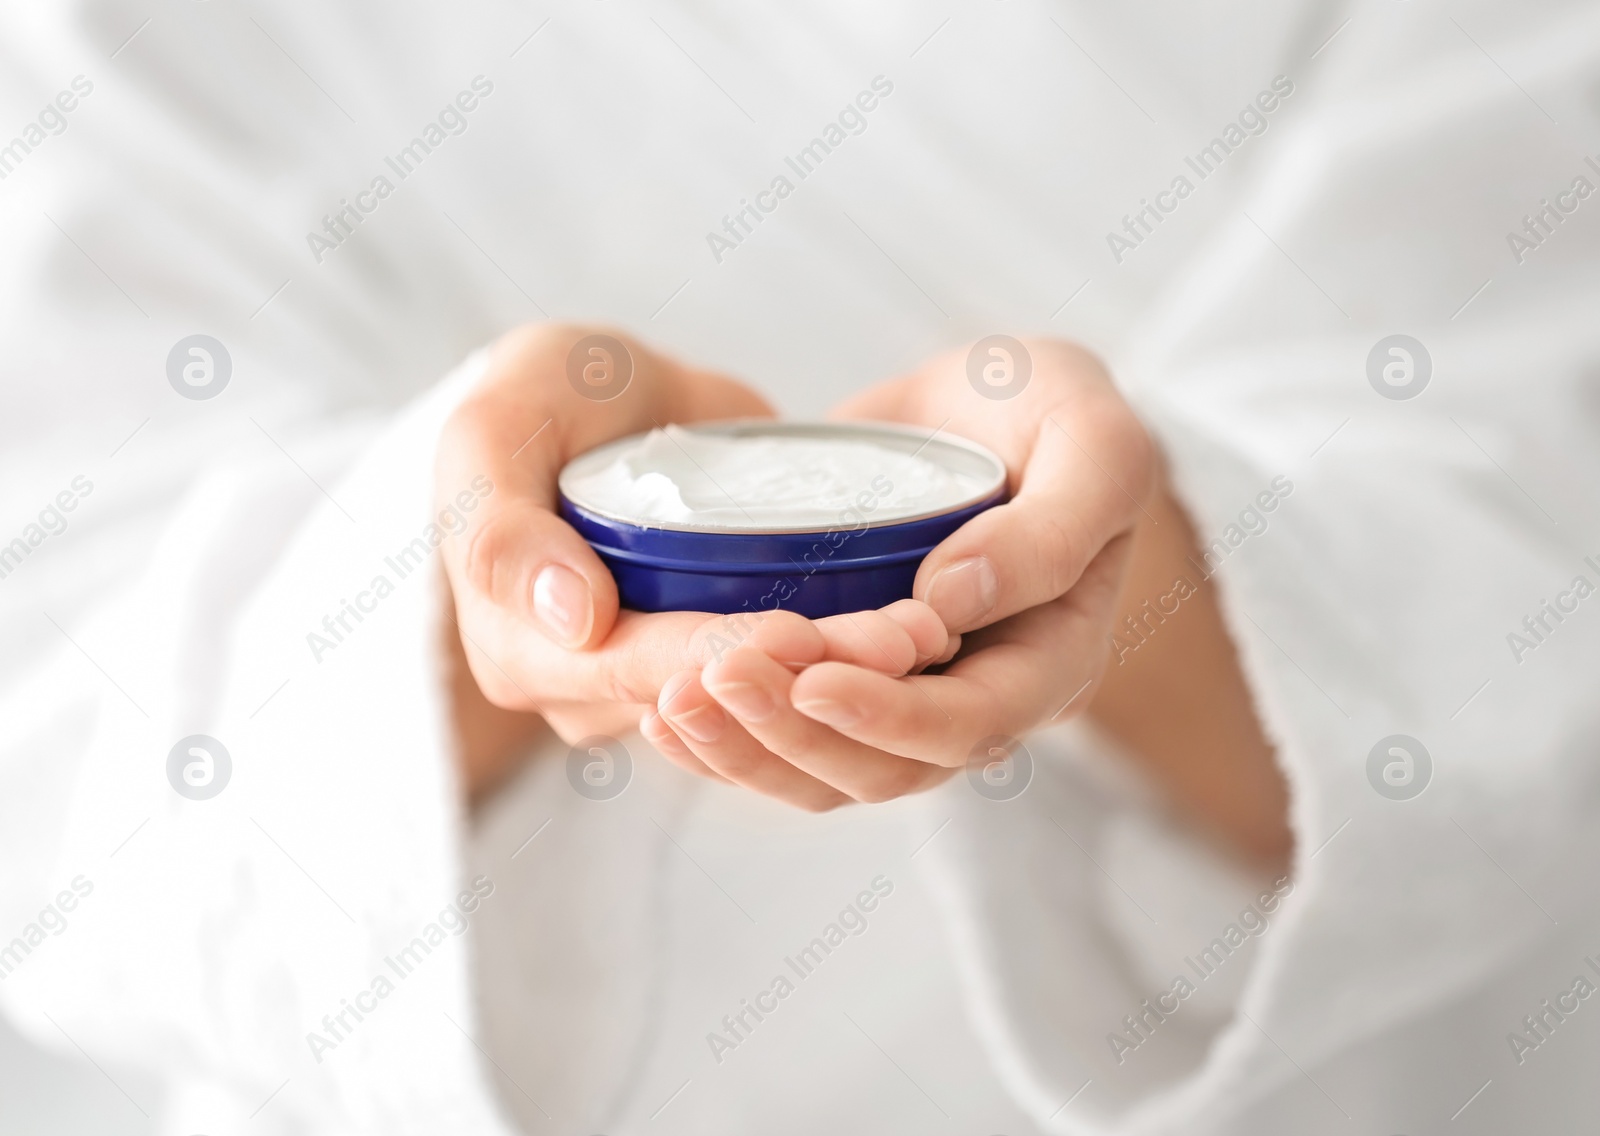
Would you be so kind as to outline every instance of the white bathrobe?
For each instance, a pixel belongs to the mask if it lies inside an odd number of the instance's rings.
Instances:
[[[252,1134],[706,1132],[1579,1132],[1598,1107],[1599,975],[1600,320],[1600,12],[1582,3],[1140,5],[741,3],[389,6],[94,2],[13,7],[0,16],[0,377],[0,863],[0,1009],[29,1039],[78,1059],[129,1130]],[[681,775],[631,737],[632,782],[610,801],[579,795],[557,746],[476,819],[462,815],[440,682],[437,565],[399,571],[392,557],[430,529],[434,438],[497,332],[544,316],[613,321],[686,358],[742,375],[800,416],[943,349],[995,332],[1070,335],[1099,350],[1160,439],[1204,543],[1261,717],[1290,783],[1297,853],[1289,881],[1250,879],[1168,818],[1103,743],[1075,725],[1032,737],[1033,781],[1012,801],[988,800],[961,777],[922,798],[815,818]],[[168,753],[195,734],[227,747],[227,783],[206,800],[175,790]],[[198,333],[224,345],[229,379],[214,398],[168,377],[173,346]],[[355,601],[364,613],[328,647],[314,637]]]

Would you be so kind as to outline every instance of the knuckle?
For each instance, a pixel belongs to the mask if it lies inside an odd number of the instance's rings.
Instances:
[[[902,674],[915,664],[916,648],[909,632],[889,616],[880,611],[865,612],[861,628],[865,641],[862,645],[865,658],[873,660],[876,665],[882,666],[886,663],[892,672]]]
[[[494,512],[485,517],[474,530],[468,540],[464,557],[467,581],[484,595],[496,595],[497,571],[510,549],[514,531],[502,513]]]
[[[648,672],[644,646],[636,643],[622,648],[609,659],[601,658],[585,654],[580,656],[586,663],[586,685],[594,689],[597,700],[615,704],[656,705],[661,692],[661,684],[647,682],[644,677]]]
[[[1050,597],[1058,596],[1068,590],[1081,574],[1091,552],[1091,543],[1082,518],[1074,513],[1063,510],[1042,511],[1029,528],[1032,537],[1034,560]]]
[[[811,626],[809,621],[795,612],[779,608],[773,608],[754,613],[752,621],[743,625],[751,628],[746,637],[739,645],[754,647],[758,650],[787,641],[798,634],[808,634],[807,629]]]

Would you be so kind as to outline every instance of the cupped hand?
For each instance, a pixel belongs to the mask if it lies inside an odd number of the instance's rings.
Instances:
[[[475,498],[462,531],[441,546],[460,638],[473,679],[491,704],[502,709],[539,713],[568,742],[590,734],[630,732],[673,673],[713,660],[711,618],[702,613],[643,614],[619,610],[616,585],[595,552],[557,514],[557,476],[568,460],[604,442],[672,423],[772,415],[772,409],[756,392],[729,377],[675,363],[617,330],[544,322],[510,332],[492,346],[486,376],[451,416],[442,434],[435,470],[435,497],[440,510],[452,509],[464,496]],[[787,644],[775,627],[762,642],[780,654]]]
[[[1007,464],[1011,500],[972,519],[933,551],[920,567],[914,593],[952,636],[966,634],[955,660],[931,673],[895,672],[866,660],[821,659],[796,674],[750,643],[665,687],[645,734],[674,759],[807,808],[827,808],[848,800],[879,801],[932,787],[985,746],[1075,714],[1087,706],[1106,663],[1110,628],[1136,525],[1148,516],[1144,506],[1156,483],[1154,447],[1139,421],[1093,356],[1063,341],[1031,340],[1022,344],[1032,363],[1026,387],[1006,399],[970,378],[966,351],[939,357],[914,373],[885,383],[840,406],[837,417],[891,421],[964,435],[989,447]],[[697,730],[684,718],[697,715],[719,727]]]
[[[703,668],[686,668],[664,685],[656,708],[640,721],[640,732],[667,758],[691,772],[734,783],[815,812],[855,800],[886,800],[929,783],[927,767],[901,768],[905,763],[831,735],[831,731],[797,715],[788,698],[797,675],[825,662],[878,676],[903,676],[947,661],[961,645],[927,605],[910,598],[884,608],[792,624],[800,617],[781,611],[762,615],[761,634],[744,640]],[[775,654],[768,645],[780,636],[788,653]]]

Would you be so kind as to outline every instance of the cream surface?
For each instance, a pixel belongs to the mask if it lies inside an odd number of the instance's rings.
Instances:
[[[671,425],[653,431],[596,469],[575,471],[562,481],[565,492],[584,507],[644,525],[701,525],[751,529],[831,527],[909,518],[955,507],[981,494],[988,485],[980,476],[946,467],[928,457],[857,438],[818,438],[775,435],[733,436],[700,432]]]

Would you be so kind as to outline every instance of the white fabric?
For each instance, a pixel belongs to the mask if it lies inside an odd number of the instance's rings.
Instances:
[[[617,4],[421,14],[353,5],[147,7],[109,0],[89,8],[20,7],[0,15],[0,104],[21,124],[83,74],[93,90],[0,181],[5,413],[0,416],[0,542],[12,539],[79,476],[93,488],[1,584],[1,945],[81,875],[93,889],[0,985],[0,1006],[38,1042],[161,1078],[158,1131],[326,1133],[614,1129],[927,1131],[942,1111],[973,1127],[1062,1132],[1227,1132],[1445,1126],[1566,1131],[1596,1100],[1570,1062],[1595,1043],[1582,1010],[1519,1065],[1506,1038],[1596,954],[1595,612],[1587,601],[1518,662],[1506,639],[1600,555],[1594,199],[1517,261],[1505,235],[1590,167],[1600,18],[1589,5],[1270,5],[1233,8],[992,5],[943,17],[913,5]],[[1036,785],[1002,806],[956,782],[922,800],[820,821],[682,782],[632,741],[638,781],[606,811],[566,788],[560,753],[537,764],[473,835],[461,823],[437,678],[438,598],[431,568],[402,580],[347,640],[317,659],[306,638],[429,524],[432,439],[473,372],[437,379],[502,328],[545,314],[617,321],[696,361],[741,372],[800,415],[939,350],[997,330],[1075,335],[1100,351],[1160,436],[1203,537],[1217,537],[1279,475],[1294,489],[1217,573],[1251,686],[1291,782],[1298,851],[1292,892],[1245,954],[1119,1064],[1106,1038],[1257,894],[1104,771],[1104,748],[1078,732],[1039,740]],[[898,889],[834,984],[715,1065],[702,1035],[877,874]],[[1106,239],[1279,74],[1295,88],[1253,136],[1119,262]],[[316,258],[307,238],[480,74],[494,89],[342,244]],[[481,876],[495,891],[320,1064],[306,1040]],[[894,88],[739,246],[714,254],[711,234],[881,74]],[[1420,737],[1434,756],[1434,783],[1412,801],[1386,801],[1367,783],[1367,751],[1391,733]],[[227,743],[234,780],[212,801],[183,800],[165,780],[168,748],[195,732]],[[218,399],[183,400],[165,380],[168,349],[196,331],[227,344],[234,377]],[[1396,331],[1427,345],[1434,378],[1418,399],[1389,401],[1367,384],[1367,352]],[[1008,1103],[986,1085],[967,1027],[943,1011],[956,970]],[[951,946],[934,942],[933,897]]]

